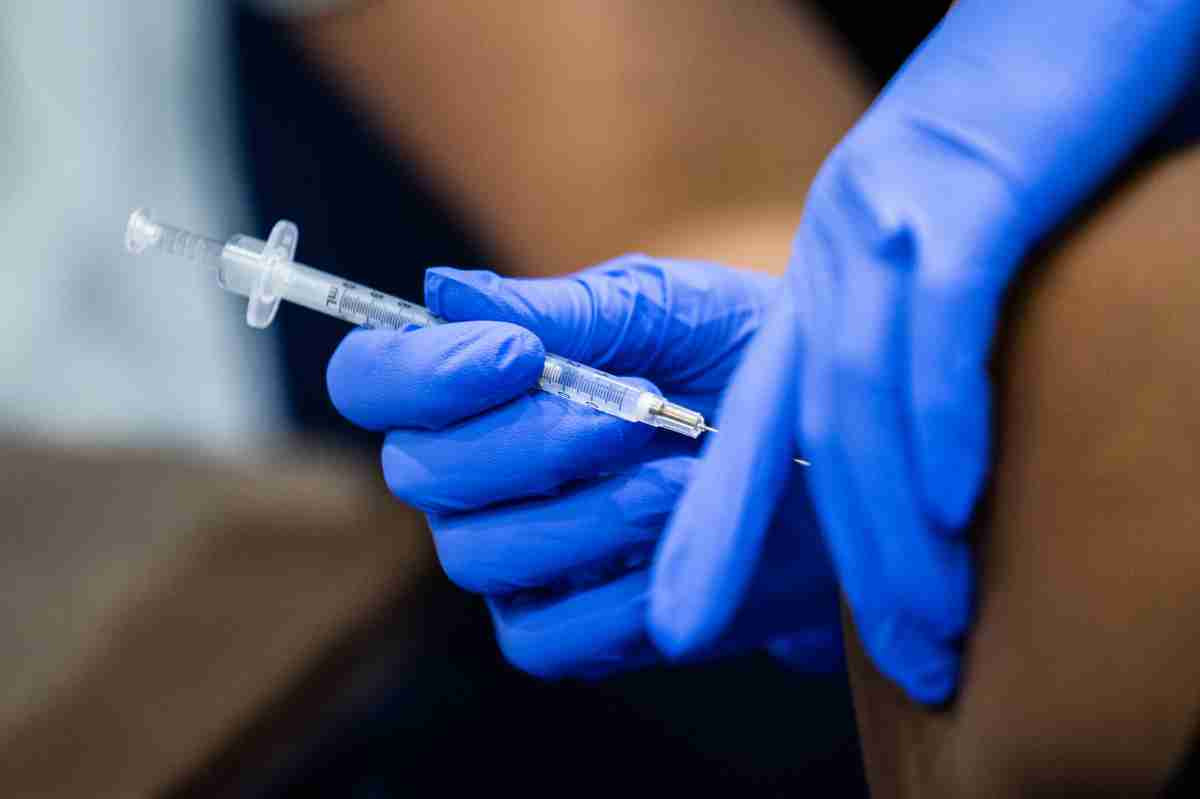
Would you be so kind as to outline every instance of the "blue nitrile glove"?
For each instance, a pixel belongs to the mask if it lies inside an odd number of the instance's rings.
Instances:
[[[435,268],[426,274],[426,304],[447,320],[471,320],[408,332],[356,331],[347,336],[330,363],[327,380],[334,403],[347,418],[366,428],[388,432],[383,452],[384,474],[393,493],[426,512],[444,568],[456,583],[487,598],[501,646],[512,663],[541,676],[593,675],[646,664],[660,659],[646,632],[650,557],[696,461],[697,443],[672,433],[610,417],[534,389],[547,350],[615,374],[651,380],[670,398],[709,415],[782,283],[781,279],[707,264],[628,256],[567,278],[510,280],[488,273]],[[697,657],[771,644],[814,670],[837,665],[840,653],[836,588],[805,489],[798,483],[782,503],[770,560],[757,572],[744,615]],[[786,462],[792,443],[782,441],[774,455]]]
[[[786,278],[795,304],[779,327],[800,326],[753,346],[716,421],[722,432],[698,466],[660,550],[652,587],[651,630],[657,644],[676,656],[702,649],[725,630],[759,558],[765,515],[787,483],[756,454],[782,439],[796,440],[813,465],[806,473],[841,586],[866,649],[879,667],[918,701],[947,700],[956,686],[960,641],[970,616],[972,579],[967,547],[962,537],[989,465],[989,350],[1003,293],[1024,255],[1106,179],[1166,117],[1195,73],[1200,35],[1200,2],[1109,0],[960,0],[827,161],[812,187]]]

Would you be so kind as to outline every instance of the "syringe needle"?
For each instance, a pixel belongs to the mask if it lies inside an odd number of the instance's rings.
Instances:
[[[805,467],[811,467],[811,462],[807,460],[799,458],[793,458],[794,462]],[[706,424],[702,424],[701,427],[705,432],[712,433],[717,433],[719,430]]]

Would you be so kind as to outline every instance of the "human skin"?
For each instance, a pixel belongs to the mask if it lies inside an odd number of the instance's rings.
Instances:
[[[958,696],[946,709],[915,706],[875,669],[852,634],[848,657],[871,782],[877,796],[1157,795],[1192,748],[1200,714],[1200,522],[1200,372],[1195,365],[1200,279],[1193,254],[1200,242],[1195,222],[1200,211],[1200,151],[1158,161],[1124,182],[1046,254],[1033,260],[1014,289],[995,362],[998,452],[991,492],[972,529],[979,568],[978,603]]]
[[[1200,276],[1187,257],[1196,240],[1200,156],[1184,154],[1150,165],[1117,188],[1031,263],[1016,285],[996,360],[998,457],[993,487],[972,531],[981,568],[977,609],[959,695],[947,708],[918,708],[871,666],[849,626],[849,662],[872,789],[877,796],[992,796],[1079,793],[1152,794],[1160,789],[1189,748],[1200,709],[1200,612],[1197,477],[1200,381],[1191,365]],[[818,24],[777,2],[559,3],[548,1],[425,4],[380,0],[348,13],[304,23],[296,33],[390,140],[420,155],[427,170],[522,274],[562,273],[629,250],[710,259],[782,272],[808,184],[823,157],[866,105],[867,90]]]
[[[388,140],[412,154],[516,274],[562,274],[631,250],[707,259],[782,273],[807,187],[826,154],[866,106],[870,93],[821,23],[782,0],[694,0],[586,2],[543,0],[485,3],[460,0],[432,3],[379,0],[298,24],[296,34],[315,60],[324,66]]]

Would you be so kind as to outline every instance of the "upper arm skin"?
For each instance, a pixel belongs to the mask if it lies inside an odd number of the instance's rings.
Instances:
[[[821,20],[782,0],[607,0],[603,2],[437,0],[373,0],[339,14],[296,22],[295,34],[307,52],[335,78],[386,139],[414,158],[514,270],[526,274],[560,274],[635,249],[783,271],[808,183],[827,153],[867,105],[869,91]]]
[[[1150,795],[1159,792],[1192,746],[1200,717],[1200,314],[1200,154],[1183,154],[1139,174],[1125,184],[1023,277],[1015,291],[996,358],[997,462],[991,492],[973,530],[980,570],[976,621],[968,641],[959,695],[947,710],[931,712],[911,704],[870,665],[854,635],[849,634],[851,673],[872,786],[877,796]]]

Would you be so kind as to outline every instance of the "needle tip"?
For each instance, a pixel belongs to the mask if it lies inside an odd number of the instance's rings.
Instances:
[[[710,433],[715,433],[719,432],[717,428],[712,427],[705,423],[701,423],[700,428],[704,431]],[[794,462],[805,467],[811,467],[811,462],[807,460],[799,458],[793,458]]]

